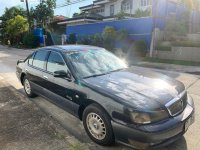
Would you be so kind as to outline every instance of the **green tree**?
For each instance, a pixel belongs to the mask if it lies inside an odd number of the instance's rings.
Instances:
[[[81,12],[79,13],[75,12],[72,16],[73,18],[83,16],[87,15],[86,14],[85,12]]]
[[[23,33],[27,32],[28,30],[28,22],[26,18],[22,16],[18,15],[12,19],[6,21],[6,25],[4,31],[5,29],[5,33],[10,41],[11,41],[11,44],[18,44],[22,38]]]
[[[19,7],[13,7],[9,8],[6,8],[4,14],[1,16],[2,22],[5,21],[6,21],[13,18],[18,15],[25,16],[26,16],[25,10],[23,8]]]
[[[30,13],[32,19],[36,19],[37,22],[43,26],[41,27],[46,27],[47,23],[49,20],[53,19],[54,13],[54,9],[56,6],[56,0],[47,0],[45,1],[43,0],[40,4],[35,7],[35,9],[33,8],[31,8]]]
[[[6,22],[11,19],[12,19],[18,15],[25,17],[26,15],[26,13],[24,9],[20,7],[13,7],[9,8],[6,8],[3,15],[1,17],[2,22],[1,25],[2,28],[1,33],[2,37],[1,35],[2,40],[4,43],[7,42],[8,38],[6,34],[4,33],[6,33],[5,30],[7,24]]]

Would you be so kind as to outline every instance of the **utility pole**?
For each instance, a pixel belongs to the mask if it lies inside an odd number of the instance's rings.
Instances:
[[[26,3],[27,15],[29,27],[29,31],[31,31],[31,27],[30,14],[29,9],[28,0],[25,0]]]
[[[31,31],[31,25],[30,14],[29,9],[28,0],[25,0],[27,12],[27,16],[29,27],[29,31]],[[21,0],[21,2],[24,2],[24,0]]]

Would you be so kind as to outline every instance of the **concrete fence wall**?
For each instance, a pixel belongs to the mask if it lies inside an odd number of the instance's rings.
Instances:
[[[177,60],[194,61],[199,61],[200,63],[200,47],[172,47],[172,50],[170,51],[154,51],[153,56],[161,59],[168,59]]]
[[[66,34],[67,36],[73,33],[76,34],[77,38],[87,35],[92,35],[98,33],[102,33],[105,27],[107,26],[111,26],[115,28],[116,30],[125,29],[126,29],[128,33],[129,39],[136,41],[140,40],[144,40],[146,43],[149,50],[151,42],[153,27],[153,18],[151,17],[144,17],[142,18],[134,18],[121,20],[109,21],[104,21],[96,23],[86,24],[70,26],[67,26],[66,30]]]

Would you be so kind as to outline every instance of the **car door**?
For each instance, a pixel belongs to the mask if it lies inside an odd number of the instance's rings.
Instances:
[[[32,57],[28,60],[28,64],[25,69],[26,74],[29,80],[32,87],[32,88],[36,93],[43,94],[44,90],[43,89],[45,83],[44,80],[43,76],[43,72],[45,72],[45,65],[47,57],[49,53],[49,51],[47,50],[40,50],[36,51]]]
[[[69,71],[67,66],[62,56],[59,52],[53,51],[51,51],[47,60],[46,68],[46,72],[44,74],[43,72],[43,77],[45,77],[45,90],[46,88],[45,96],[49,98],[54,103],[65,109],[67,111],[73,114],[74,114],[74,103],[73,99],[74,83],[65,78],[58,77],[54,77],[54,72],[57,71],[65,71],[66,73]]]

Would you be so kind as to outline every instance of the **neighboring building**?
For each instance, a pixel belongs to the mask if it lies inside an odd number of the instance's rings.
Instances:
[[[125,12],[123,13],[134,15],[138,9],[142,10],[146,10],[147,9],[151,10],[152,6],[152,0],[97,0],[93,1],[93,4],[81,7],[80,6],[80,10],[86,12],[91,13],[95,13],[103,16],[104,17],[112,17],[120,13],[121,12]]]
[[[93,23],[102,21],[103,17],[102,19],[102,16],[95,14],[91,14],[86,13],[82,14],[82,15],[71,18],[66,19],[62,21],[58,22],[58,25],[77,25],[82,24]]]
[[[61,21],[66,19],[68,18],[62,15],[57,15],[53,17],[53,20],[57,21]]]
[[[75,25],[82,24],[93,23],[102,21],[117,20],[118,18],[118,14],[123,13],[125,19],[134,18],[134,15],[138,9],[141,10],[149,10],[151,13],[152,5],[152,0],[97,0],[93,1],[93,4],[85,6],[79,8],[82,13],[77,17],[70,18],[60,22],[58,24],[62,25],[66,24],[67,25]]]

